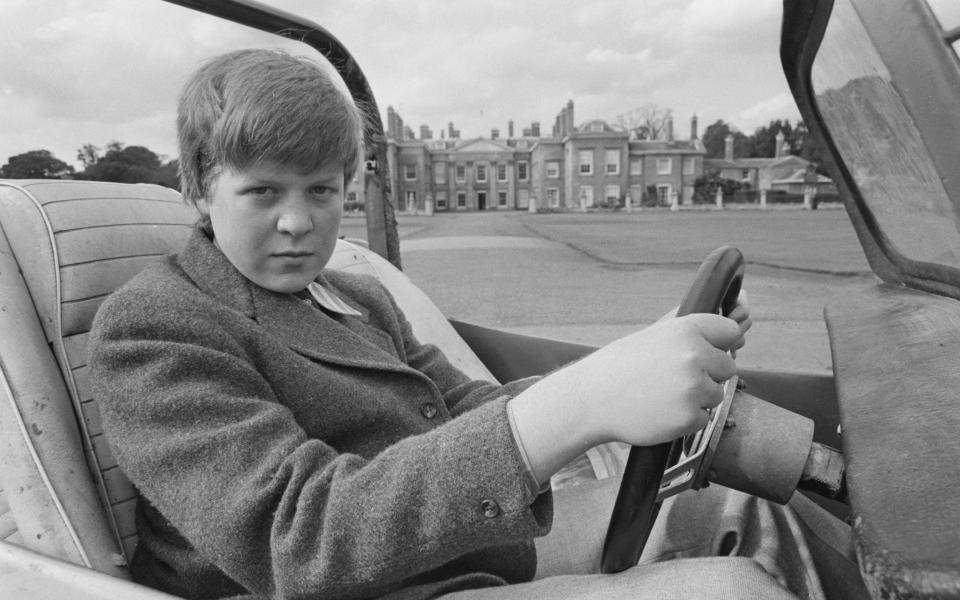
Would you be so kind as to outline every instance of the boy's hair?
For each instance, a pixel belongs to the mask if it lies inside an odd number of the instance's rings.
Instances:
[[[210,182],[221,168],[238,170],[262,163],[276,163],[306,174],[332,164],[343,163],[345,183],[352,178],[359,164],[363,147],[365,116],[347,92],[320,63],[276,49],[247,49],[233,52],[214,58],[198,69],[187,83],[180,97],[177,122],[180,154],[179,165],[182,195],[191,206],[207,195]]]

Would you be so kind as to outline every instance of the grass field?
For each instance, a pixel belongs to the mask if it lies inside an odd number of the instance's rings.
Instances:
[[[398,224],[404,269],[449,317],[512,331],[591,344],[603,344],[659,317],[681,299],[703,257],[716,247],[730,244],[742,249],[748,264],[745,281],[755,325],[748,346],[741,354],[741,364],[769,368],[830,369],[829,347],[822,312],[825,305],[874,282],[846,212],[838,209],[810,211],[778,210],[679,211],[647,210],[641,212],[529,214],[522,212],[458,213],[423,216],[399,215]],[[360,218],[345,218],[342,233],[350,237],[365,237],[365,222]]]
[[[845,211],[841,209],[806,211],[791,209],[767,210],[685,211],[673,212],[657,209],[631,213],[617,212],[532,214],[520,212],[481,214],[477,213],[448,213],[429,216],[398,215],[398,229],[402,240],[437,235],[524,235],[564,243],[609,265],[661,265],[697,263],[711,250],[722,245],[733,245],[741,249],[749,263],[824,273],[847,274],[867,274],[870,270]],[[345,236],[366,238],[365,224],[361,218],[345,218],[341,231]]]

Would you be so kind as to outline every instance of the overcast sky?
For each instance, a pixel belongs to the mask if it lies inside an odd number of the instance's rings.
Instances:
[[[798,119],[779,64],[778,47],[781,7],[780,0],[598,0],[590,2],[559,0],[323,0],[268,0],[270,4],[311,19],[334,33],[352,52],[367,75],[382,113],[392,105],[415,131],[427,123],[437,135],[451,120],[465,138],[487,136],[493,127],[506,133],[508,119],[516,123],[517,132],[537,120],[548,134],[558,111],[572,98],[578,124],[596,118],[615,121],[617,115],[650,103],[673,110],[678,137],[688,137],[690,116],[697,114],[701,130],[721,118],[747,134],[776,118]],[[11,155],[43,148],[75,165],[77,149],[87,142],[102,147],[112,140],[147,147],[166,157],[175,156],[174,104],[185,77],[206,57],[239,47],[279,45],[310,49],[156,0],[4,0],[0,31],[0,165]]]

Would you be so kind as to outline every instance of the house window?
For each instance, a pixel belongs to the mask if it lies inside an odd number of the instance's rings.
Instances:
[[[476,164],[476,182],[487,182],[487,170],[485,164]]]
[[[619,174],[620,168],[620,149],[607,149],[605,152],[605,170],[606,174],[614,175]]]
[[[465,182],[466,176],[466,169],[464,164],[456,164],[455,169],[455,178],[457,182]]]
[[[437,209],[447,209],[447,198],[446,191],[437,191],[436,194],[436,205]]]
[[[599,121],[594,121],[590,126],[590,131],[593,132],[600,132],[600,133],[604,132],[604,124]]]
[[[578,196],[581,206],[590,207],[594,205],[594,188],[591,186],[581,186],[579,189],[579,194]]]
[[[417,165],[414,163],[406,163],[404,166],[404,174],[405,180],[411,181],[416,180],[417,176]]]
[[[357,194],[355,191],[351,191],[347,193],[346,200],[347,203],[356,203],[357,201]]]
[[[497,180],[501,182],[507,182],[507,167],[506,163],[497,163]]]
[[[507,206],[507,191],[498,191],[498,206],[503,207]]]
[[[668,184],[658,184],[657,187],[657,199],[659,204],[664,205],[670,205],[671,199],[672,187]]]
[[[692,156],[683,158],[682,171],[684,175],[693,175],[695,172],[695,160]]]
[[[466,192],[458,191],[457,194],[457,208],[466,208]]]
[[[446,163],[441,162],[434,165],[434,182],[437,184],[442,184],[446,183]]]
[[[741,172],[741,177],[742,181],[750,181],[751,179],[750,174],[750,170],[748,169],[742,169]]]
[[[560,165],[559,161],[546,161],[545,165],[546,169],[546,178],[559,178],[560,174]]]
[[[632,158],[630,160],[629,175],[643,175],[643,160],[640,158]]]
[[[547,188],[546,190],[547,202],[547,206],[555,208],[559,206],[559,188]]]
[[[579,150],[579,173],[582,175],[593,175],[593,149],[587,150]]]
[[[672,170],[672,158],[657,158],[657,174],[662,175],[667,175],[671,174]]]
[[[529,177],[528,165],[527,161],[517,161],[517,176],[518,180],[523,181],[527,181]]]
[[[605,189],[605,198],[606,202],[611,203],[609,202],[617,203],[619,202],[620,194],[620,185],[607,185]]]

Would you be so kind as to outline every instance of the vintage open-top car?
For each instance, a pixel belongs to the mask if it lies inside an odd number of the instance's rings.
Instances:
[[[960,379],[960,177],[960,62],[952,46],[960,32],[941,22],[922,0],[883,2],[868,0],[791,0],[785,1],[780,59],[803,119],[824,149],[828,165],[877,281],[825,309],[834,369],[829,374],[771,371],[742,371],[750,395],[805,416],[809,425],[775,429],[776,423],[725,429],[725,418],[744,409],[747,396],[732,384],[709,429],[652,458],[649,451],[631,450],[626,473],[609,535],[608,571],[635,556],[636,528],[646,529],[658,498],[715,479],[778,497],[812,475],[822,484],[817,499],[853,525],[862,580],[874,598],[960,598],[960,406],[956,400]],[[99,302],[157,256],[178,250],[195,220],[175,191],[154,186],[53,180],[0,181],[0,519],[0,598],[160,598],[169,596],[131,582],[124,567],[138,540],[132,515],[137,495],[111,456],[87,379],[86,336]],[[250,1],[170,0],[178,4],[311,44],[337,66],[352,93],[371,107],[375,130],[370,134],[366,203],[368,244],[340,241],[331,266],[377,275],[396,296],[420,339],[436,343],[468,374],[505,381],[550,370],[592,350],[586,346],[506,333],[470,323],[450,322],[399,269],[399,245],[390,200],[383,134],[373,95],[357,63],[337,40],[313,23]],[[743,278],[742,259],[729,248],[707,261],[688,298],[691,310],[718,310]],[[721,459],[737,443],[761,464],[793,442],[802,452],[756,482],[747,476],[721,472]],[[633,453],[656,466],[636,471]],[[640,523],[625,503],[642,503]]]

